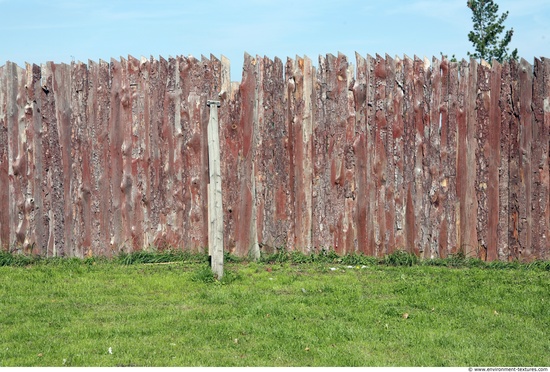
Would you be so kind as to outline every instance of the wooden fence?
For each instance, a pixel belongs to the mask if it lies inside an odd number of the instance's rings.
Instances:
[[[443,257],[459,251],[488,260],[549,259],[550,205],[549,141],[550,131],[550,61],[546,59],[488,66],[472,61],[458,62],[357,55],[355,68],[344,55],[320,57],[317,69],[307,57],[283,61],[245,55],[242,83],[230,83],[229,60],[214,58],[126,59],[84,63],[29,65],[24,69],[8,61],[0,70],[0,243],[1,249],[52,256],[109,255],[153,246],[203,250],[208,244],[207,198],[208,168],[206,129],[209,117],[207,99],[219,99],[222,183],[226,250],[241,256],[279,247],[306,252],[331,248],[342,254],[355,252],[378,256],[403,248],[425,257]]]

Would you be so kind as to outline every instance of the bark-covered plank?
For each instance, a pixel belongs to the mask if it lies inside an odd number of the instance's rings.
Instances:
[[[505,173],[507,179],[507,169],[501,169],[501,116],[499,104],[502,67],[497,61],[493,61],[493,65],[490,73],[489,90],[490,88],[489,104],[487,138],[486,142],[487,148],[487,199],[486,203],[487,213],[487,220],[486,251],[487,253],[486,260],[491,261],[498,259],[499,243],[499,235],[504,226],[500,226],[500,215],[501,211],[500,200],[500,183],[499,174]],[[507,223],[505,229],[507,231]]]
[[[507,115],[509,130],[509,206],[510,213],[509,218],[509,260],[516,260],[520,258],[520,206],[521,200],[520,149],[520,120],[519,122],[520,113],[518,108],[520,91],[519,88],[519,67],[517,61],[509,61],[509,73],[507,78],[510,86],[507,95],[509,115]]]
[[[236,208],[237,217],[235,234],[236,246],[235,250],[238,255],[250,255],[254,257],[259,257],[259,245],[257,239],[256,210],[255,200],[256,196],[254,171],[255,155],[255,141],[258,117],[258,100],[259,79],[256,59],[245,53],[243,72],[243,79],[240,86],[241,110],[237,129],[242,133],[242,140],[237,169],[239,175],[238,198]]]
[[[510,152],[510,139],[511,119],[513,116],[513,111],[511,98],[510,63],[504,63],[501,67],[499,87],[499,100],[497,109],[500,114],[500,147],[499,170],[499,220],[498,243],[498,259],[503,260],[509,259],[510,255],[510,249],[509,244],[511,233],[511,228],[510,224],[512,214],[510,206],[510,197],[511,193],[510,188],[511,173]]]
[[[373,62],[373,79],[374,99],[373,104],[375,109],[374,116],[374,124],[370,133],[373,141],[373,174],[375,181],[376,197],[374,201],[375,205],[375,241],[377,254],[387,254],[391,225],[387,227],[388,219],[391,220],[390,213],[390,206],[387,205],[386,193],[388,182],[388,156],[387,145],[388,131],[386,113],[386,68],[385,61],[381,56],[377,55]]]
[[[469,66],[463,59],[459,69],[460,74],[457,125],[457,194],[460,205],[459,219],[457,224],[459,229],[459,251],[469,256],[477,256],[478,251],[477,232],[477,201],[475,193],[475,176],[476,172],[475,155],[475,131],[476,121],[475,106],[477,81],[477,63],[471,59]]]
[[[519,189],[519,232],[520,254],[519,258],[528,260],[532,259],[533,241],[533,177],[532,172],[533,168],[532,159],[533,133],[533,116],[532,109],[533,83],[532,67],[526,60],[522,59],[519,68],[519,121],[519,152],[520,150],[519,163],[520,182]]]
[[[25,240],[29,222],[25,207],[28,179],[28,158],[25,114],[24,109],[26,99],[24,90],[25,80],[25,74],[22,68],[11,62],[6,62],[6,114],[8,163],[8,179],[9,203],[5,207],[9,212],[9,244],[11,249],[19,253],[25,253]]]
[[[543,136],[550,136],[550,59],[546,58],[541,58],[542,68],[543,85],[542,90],[544,94],[544,98],[542,102],[543,110],[543,128],[541,132]],[[548,166],[546,163],[543,168],[545,173],[541,175],[541,182],[543,189],[547,194],[546,201],[546,205],[543,211],[546,224],[545,239],[541,242],[540,253],[540,258],[544,260],[550,259],[550,250],[546,240],[549,234],[548,229],[550,229],[550,176]],[[550,157],[550,147],[548,150],[547,158]],[[543,158],[544,156],[544,150],[543,152]]]
[[[88,73],[87,66],[83,63],[71,63],[71,98],[70,105],[71,115],[70,119],[71,135],[71,153],[73,178],[70,191],[73,204],[73,216],[74,221],[73,230],[73,242],[71,248],[73,256],[82,257],[86,254],[90,254],[92,230],[91,221],[91,191],[92,185],[90,136],[87,130],[89,128],[86,109],[88,102]]]
[[[367,118],[368,76],[367,63],[365,58],[356,52],[356,77],[353,89],[355,109],[355,128],[357,135],[353,143],[355,156],[355,174],[356,200],[354,214],[354,223],[356,231],[357,251],[364,254],[372,255],[373,239],[373,220],[368,213],[369,205],[367,179],[371,177],[368,170],[369,160],[369,155],[367,152]]]
[[[9,168],[8,135],[7,100],[7,78],[9,74],[5,65],[0,66],[0,205],[6,206],[0,209],[0,250],[9,250],[10,246],[10,210],[8,207],[10,204],[9,181]]]
[[[444,177],[441,171],[441,129],[443,125],[443,115],[444,97],[442,79],[443,81],[443,70],[441,67],[442,62],[433,57],[431,67],[427,76],[430,82],[425,93],[425,98],[428,103],[429,114],[428,125],[428,137],[429,143],[425,168],[426,185],[428,188],[428,195],[427,208],[429,208],[427,220],[429,224],[428,231],[428,247],[424,253],[424,257],[435,258],[440,256],[441,246],[441,227],[443,223],[443,215],[444,203],[442,203],[442,188],[441,184]]]
[[[533,106],[533,131],[532,154],[533,194],[533,234],[532,241],[533,249],[532,254],[534,259],[542,259],[544,249],[547,243],[549,223],[549,176],[548,155],[549,135],[548,130],[545,126],[544,117],[545,83],[545,74],[543,61],[539,59],[535,59],[534,67],[532,108]]]
[[[476,72],[477,76],[477,86],[475,139],[477,143],[475,156],[476,162],[476,177],[475,184],[477,204],[477,230],[479,255],[482,260],[486,260],[487,256],[488,242],[488,234],[494,234],[497,230],[489,231],[488,219],[489,213],[488,204],[487,200],[489,196],[488,169],[491,153],[488,141],[489,133],[494,131],[490,126],[491,83],[490,78],[491,70],[485,63],[481,63],[478,67]],[[495,224],[491,228],[496,229]]]
[[[388,106],[391,106],[391,115],[387,120],[392,123],[388,139],[391,135],[392,146],[388,146],[392,153],[392,161],[391,167],[388,173],[393,180],[393,202],[390,202],[390,206],[395,209],[395,214],[393,226],[395,236],[394,243],[388,247],[388,253],[392,253],[395,249],[403,250],[405,247],[405,237],[404,233],[405,215],[404,163],[404,150],[403,145],[404,123],[403,119],[404,93],[404,83],[403,62],[400,58],[392,59],[388,57],[386,66],[388,86],[389,87]]]
[[[415,175],[415,141],[416,131],[415,127],[414,86],[414,77],[413,62],[409,57],[405,56],[404,61],[404,93],[405,97],[404,106],[404,131],[403,129],[404,161],[403,171],[404,177],[405,207],[405,249],[410,252],[415,254],[419,254],[418,243],[418,235],[417,220],[416,205],[418,202],[416,198]]]

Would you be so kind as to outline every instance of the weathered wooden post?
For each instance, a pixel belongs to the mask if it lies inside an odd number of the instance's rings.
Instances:
[[[208,144],[209,166],[208,205],[208,216],[209,222],[208,231],[209,253],[211,261],[211,269],[218,279],[221,279],[223,275],[223,260],[224,256],[223,229],[222,187],[221,178],[220,153],[218,117],[218,108],[220,105],[220,101],[208,100],[207,104],[210,108],[210,116],[207,131]]]

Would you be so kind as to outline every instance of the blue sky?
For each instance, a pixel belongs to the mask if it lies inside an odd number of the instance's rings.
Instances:
[[[217,0],[0,0],[0,66],[9,60],[23,67],[26,61],[39,64],[48,61],[60,62],[83,61],[126,57],[191,55],[196,56],[224,55],[231,60],[231,79],[240,81],[244,51],[254,55],[282,58],[307,55],[317,65],[318,55],[345,53],[354,64],[356,51],[362,55],[414,56],[425,57],[440,56],[440,52],[460,58],[467,58],[467,51],[474,51],[466,36],[472,28],[471,13],[464,0]],[[518,48],[520,56],[532,62],[534,57],[550,57],[550,0],[497,0],[501,12],[508,10],[510,14],[506,22],[506,29],[513,27],[515,31],[511,48]]]

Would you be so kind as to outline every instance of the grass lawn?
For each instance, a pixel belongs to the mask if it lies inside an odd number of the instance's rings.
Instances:
[[[226,262],[226,274],[222,282],[212,280],[207,264],[196,260],[167,263],[139,263],[121,264],[120,260],[67,260],[41,260],[32,264],[0,266],[0,366],[480,366],[550,366],[550,270],[536,267],[491,268],[481,265],[450,267],[415,263],[410,266],[395,266],[377,263],[349,265],[342,261],[301,263],[269,261],[258,263]]]

